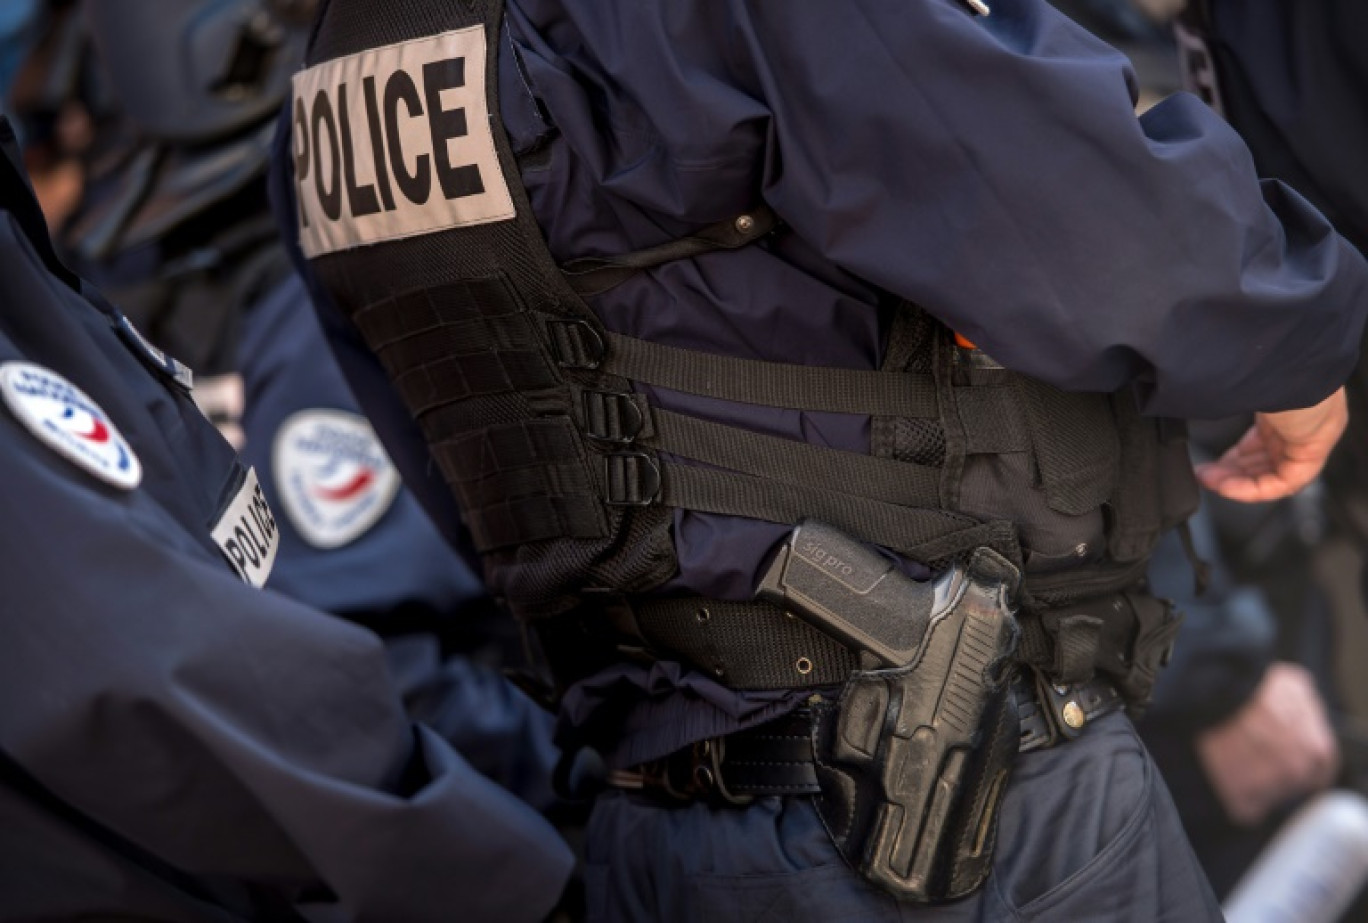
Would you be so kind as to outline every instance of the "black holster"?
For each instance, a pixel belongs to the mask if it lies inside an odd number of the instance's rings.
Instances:
[[[767,577],[760,594],[848,639],[875,637],[865,650],[900,651],[915,636],[910,655],[885,668],[862,670],[851,675],[837,701],[813,704],[820,815],[840,853],[863,877],[903,900],[934,903],[968,895],[984,882],[990,869],[999,807],[1018,748],[1020,726],[1009,688],[1018,633],[1010,604],[1019,573],[1009,562],[987,548],[976,551],[968,567],[955,567],[931,588],[906,579],[881,558],[827,526],[801,525]],[[852,591],[850,620],[841,617],[841,593]],[[869,603],[880,595],[905,604],[891,609]],[[895,626],[882,633],[877,611],[882,608]]]

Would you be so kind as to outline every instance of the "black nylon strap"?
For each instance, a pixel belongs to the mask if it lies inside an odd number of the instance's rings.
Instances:
[[[859,665],[858,655],[825,633],[765,602],[731,602],[688,597],[639,600],[631,607],[643,639],[654,648],[681,656],[685,661],[708,672],[730,688],[756,690],[842,684]]]
[[[940,510],[906,507],[853,496],[845,492],[801,487],[743,474],[662,462],[661,503],[674,507],[792,525],[807,517],[822,520],[861,538],[926,563],[937,562],[986,544],[1020,560],[1010,524],[982,523],[968,517]]]
[[[629,770],[609,773],[609,784],[620,788],[643,791],[660,796],[662,803],[680,805],[699,798],[717,804],[746,805],[750,797],[820,794],[812,736],[812,717],[807,708],[801,708],[775,720],[722,737],[693,744],[661,760]],[[1018,751],[1024,753],[1076,740],[1093,722],[1121,708],[1124,703],[1117,691],[1103,679],[1060,687],[1038,687],[1031,671],[1021,671],[1013,678],[1011,690],[1020,720]]]
[[[940,472],[936,468],[822,447],[789,439],[775,437],[658,409],[652,413],[656,435],[639,443],[659,451],[802,488],[837,489],[863,498],[906,506],[937,507]]]
[[[689,258],[722,249],[735,249],[748,245],[774,230],[779,225],[779,219],[768,206],[762,204],[744,215],[718,222],[700,230],[689,236],[646,249],[612,257],[589,257],[572,260],[560,267],[567,281],[577,294],[584,296],[596,295],[609,290],[642,271],[672,261]]]
[[[924,418],[938,417],[938,403],[930,375],[816,367],[733,358],[666,346],[608,332],[606,355],[595,366],[602,372],[672,390],[729,401],[811,411]],[[561,328],[560,336],[580,336],[581,326]],[[582,351],[593,354],[592,343]]]

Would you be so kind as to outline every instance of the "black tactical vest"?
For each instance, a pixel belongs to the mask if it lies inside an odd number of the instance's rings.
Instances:
[[[477,26],[484,29],[484,83],[499,167],[508,181],[513,216],[352,246],[312,256],[313,269],[383,364],[429,443],[433,458],[458,499],[494,590],[520,618],[545,619],[585,611],[587,601],[645,595],[675,573],[670,510],[678,508],[792,524],[810,516],[936,569],[986,544],[1025,568],[1023,656],[1063,671],[1057,652],[1060,619],[1079,615],[1075,605],[1136,586],[1160,532],[1182,521],[1196,505],[1196,491],[1180,426],[1139,416],[1132,394],[1069,394],[1005,370],[911,304],[898,304],[881,369],[865,371],[764,362],[677,349],[607,331],[583,299],[666,261],[723,249],[765,245],[770,235],[789,233],[765,206],[649,250],[557,266],[547,249],[500,121],[497,70],[502,4],[496,0],[398,0],[379,6],[355,0],[332,0],[310,44],[308,67],[375,49]],[[871,416],[873,454],[863,455],[782,439],[652,407],[634,387],[635,382],[745,404]],[[337,83],[294,101],[296,179],[321,184],[300,220],[317,222],[352,175],[346,137],[338,128]],[[399,76],[372,62],[374,71],[352,70],[345,92],[373,99],[371,130],[385,131],[387,108],[426,99],[435,138],[452,125],[414,66]],[[1117,617],[1110,604],[1084,615],[1089,660]],[[434,153],[427,181],[475,182]],[[783,617],[738,606],[749,635]],[[442,61],[423,66],[422,76],[452,85],[452,64]],[[393,182],[416,183],[410,162],[393,162]],[[373,204],[400,194],[387,177]],[[1117,641],[1128,654],[1134,637]]]

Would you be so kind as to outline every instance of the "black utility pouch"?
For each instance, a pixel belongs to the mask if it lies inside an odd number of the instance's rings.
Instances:
[[[990,871],[999,807],[1018,748],[1019,724],[1009,685],[1018,632],[1009,602],[1019,575],[1011,564],[989,549],[978,549],[967,568],[958,566],[933,583],[918,583],[903,576],[891,563],[828,526],[806,522],[795,531],[761,585],[760,595],[821,626],[887,666],[854,673],[836,702],[814,705],[814,740],[821,793],[816,800],[820,814],[840,853],[863,877],[903,900],[928,903],[964,897],[980,887]]]

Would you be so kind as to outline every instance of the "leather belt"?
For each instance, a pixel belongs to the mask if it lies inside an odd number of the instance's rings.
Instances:
[[[719,738],[701,741],[659,760],[627,770],[610,771],[607,783],[621,789],[639,791],[682,802],[701,799],[726,804],[743,805],[760,796],[814,794],[819,792],[812,742],[811,714],[803,708],[769,722]],[[1099,678],[1070,685],[1051,685],[1038,678],[1033,671],[1019,670],[1011,688],[1020,717],[1020,753],[1043,749],[1078,737],[1091,722],[1124,706],[1123,699],[1110,683]]]

